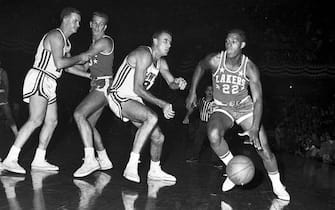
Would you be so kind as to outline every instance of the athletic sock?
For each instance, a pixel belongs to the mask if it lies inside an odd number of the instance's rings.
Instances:
[[[150,165],[150,169],[148,170],[153,170],[160,169],[160,161],[156,161],[156,162],[151,160]]]
[[[94,152],[94,148],[92,147],[85,147],[84,150],[85,159],[89,159],[90,160],[94,159],[94,155],[95,157]]]
[[[227,153],[221,156],[218,157],[223,161],[223,162],[226,166],[232,158],[233,160],[233,156],[231,152],[229,150]]]
[[[140,155],[141,154],[132,152],[131,151],[129,160],[128,164],[133,164],[137,165],[139,160]]]
[[[14,145],[13,145],[10,150],[7,156],[8,159],[13,160],[17,160],[20,152],[21,150],[21,148],[17,147]]]
[[[98,156],[100,160],[107,159],[108,159],[107,153],[105,149],[104,150],[98,151],[97,152]]]
[[[273,172],[268,172],[268,175],[271,181],[273,186],[282,186],[282,184],[280,180],[280,173],[277,171]]]
[[[44,160],[45,160],[46,150],[39,148],[37,148],[35,154],[34,160],[39,160],[37,161]]]

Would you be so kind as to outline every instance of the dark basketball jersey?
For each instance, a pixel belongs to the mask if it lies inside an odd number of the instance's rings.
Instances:
[[[106,53],[104,53],[102,52],[96,55],[89,60],[89,66],[91,74],[93,77],[110,76],[113,74],[113,70],[112,70],[114,58],[114,52],[113,54],[114,48],[113,46],[113,48],[110,52]],[[108,38],[112,40],[113,41],[111,37],[105,35],[104,38]]]
[[[249,81],[245,75],[247,62],[248,62],[248,58],[244,55],[242,55],[242,59],[240,67],[236,70],[231,70],[227,68],[225,64],[226,62],[226,52],[221,52],[221,55],[219,65],[216,71],[212,76],[213,86],[213,96],[215,101],[220,103],[227,104],[233,101],[239,101],[245,98],[249,95],[248,90]]]

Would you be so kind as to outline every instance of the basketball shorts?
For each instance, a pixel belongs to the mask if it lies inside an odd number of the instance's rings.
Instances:
[[[57,83],[56,78],[49,74],[43,71],[36,69],[31,68],[28,72],[25,78],[23,88],[23,101],[27,103],[29,103],[30,99],[30,97],[36,94],[44,98],[48,101],[48,105],[56,102],[56,91]]]
[[[91,87],[90,91],[95,90],[102,92],[107,96],[107,90],[108,88],[111,84],[113,80],[113,76],[100,76],[102,77],[98,77],[91,80]]]
[[[253,116],[253,102],[251,97],[247,95],[247,97],[239,101],[232,101],[226,104],[222,103],[218,100],[214,100],[213,107],[213,113],[216,112],[220,112],[228,116],[232,121],[237,123],[238,124],[239,124],[246,119]]]
[[[127,122],[130,120],[122,115],[122,103],[126,102],[129,100],[134,100],[140,103],[144,104],[142,99],[139,97],[133,97],[125,96],[121,93],[116,91],[111,91],[107,96],[107,98],[110,109],[114,112],[116,116],[125,122]]]
[[[3,105],[8,104],[8,100],[5,94],[5,89],[0,89],[0,105]]]

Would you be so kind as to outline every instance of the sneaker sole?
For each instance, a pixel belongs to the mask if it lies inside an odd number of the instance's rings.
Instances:
[[[128,174],[123,174],[124,177],[128,180],[138,183],[140,183],[140,180],[135,177],[127,175]]]
[[[8,171],[20,174],[26,174],[26,171],[18,170],[13,169],[9,167],[4,164],[2,165],[3,169],[4,169]]]
[[[98,167],[93,168],[87,172],[83,174],[76,175],[74,174],[73,176],[78,178],[87,176],[96,171],[100,169],[100,166],[96,166]]]
[[[48,171],[59,171],[59,168],[50,168],[35,166],[31,166],[32,171],[33,170]]]
[[[100,167],[100,170],[108,170],[113,168],[113,165],[109,165],[111,166],[104,167]]]

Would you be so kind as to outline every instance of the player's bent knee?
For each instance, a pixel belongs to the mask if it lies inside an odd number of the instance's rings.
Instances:
[[[208,131],[208,136],[209,140],[211,143],[215,143],[219,142],[221,138],[220,135],[220,130],[217,128],[209,128]]]
[[[152,112],[149,112],[147,118],[148,123],[152,124],[153,125],[157,124],[158,120],[158,118],[156,114]]]

